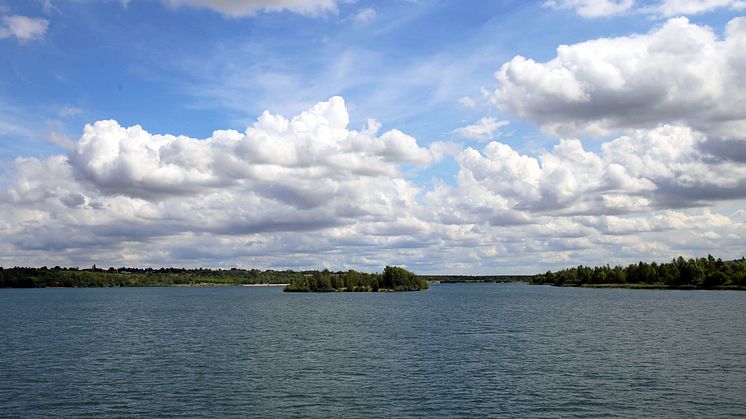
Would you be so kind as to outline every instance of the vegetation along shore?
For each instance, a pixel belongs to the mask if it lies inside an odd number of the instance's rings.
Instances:
[[[388,266],[380,273],[366,273],[353,270],[333,272],[326,270],[313,270],[295,271],[291,270],[225,269],[143,268],[114,268],[102,269],[95,266],[84,269],[73,267],[34,268],[28,267],[0,268],[0,288],[89,287],[205,286],[262,285],[284,286],[287,292],[373,291],[412,291],[428,289],[428,283],[519,282],[565,286],[608,288],[618,288],[723,289],[746,290],[746,258],[725,261],[709,256],[701,258],[677,258],[668,263],[642,262],[625,266],[580,266],[534,275],[495,275],[477,276],[455,275],[418,275],[403,268]]]
[[[529,282],[535,284],[548,284],[561,286],[636,288],[708,289],[741,289],[746,290],[746,259],[723,261],[710,256],[703,258],[694,258],[686,259],[679,257],[668,263],[649,263],[641,262],[624,267],[620,266],[611,267],[608,265],[595,267],[579,266],[553,272],[549,271],[543,274],[535,275]]]

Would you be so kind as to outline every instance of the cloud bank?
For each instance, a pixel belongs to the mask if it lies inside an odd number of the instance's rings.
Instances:
[[[363,131],[348,130],[348,112],[342,99],[335,96],[290,119],[264,112],[245,132],[217,131],[207,139],[152,134],[138,126],[126,128],[111,120],[88,124],[68,155],[46,158],[18,158],[0,196],[0,234],[7,239],[0,246],[2,264],[57,264],[225,266],[356,268],[374,270],[387,263],[404,264],[424,272],[532,272],[572,260],[578,253],[589,261],[607,262],[610,254],[620,258],[645,256],[654,248],[657,255],[673,255],[707,237],[736,242],[744,231],[743,220],[712,211],[712,204],[743,198],[746,170],[736,162],[707,159],[697,146],[703,136],[687,127],[663,126],[651,131],[639,130],[605,144],[599,153],[586,151],[579,140],[567,139],[538,157],[520,154],[507,145],[492,141],[480,151],[469,147],[457,154],[458,176],[455,186],[438,182],[428,190],[408,179],[405,168],[429,165],[440,152],[419,146],[415,139],[394,129],[378,135],[381,126],[372,120]],[[653,242],[639,242],[643,234],[656,234]]]
[[[320,231],[352,241],[360,235],[378,237],[381,246],[422,224],[415,219],[417,187],[401,175],[401,166],[428,164],[433,158],[432,152],[418,145],[413,138],[395,129],[377,135],[380,125],[372,120],[364,131],[347,130],[348,116],[343,99],[335,96],[290,119],[266,112],[243,133],[230,130],[214,132],[210,138],[201,140],[180,136],[151,134],[138,126],[125,128],[110,119],[85,126],[84,132],[68,156],[54,156],[47,159],[18,158],[13,173],[1,195],[2,235],[10,239],[3,245],[14,253],[64,250],[81,253],[92,248],[108,252],[115,248],[130,251],[160,240],[182,244],[189,241],[208,241],[215,236],[245,244],[250,236],[264,244],[273,235],[315,234]],[[317,241],[306,238],[277,245],[292,248],[303,245],[304,239],[325,246],[323,237]],[[173,260],[169,244],[156,253]],[[197,244],[190,252],[204,252]],[[127,262],[127,255],[119,252],[119,258]],[[249,246],[242,251],[252,254]]]
[[[41,158],[19,158],[4,172],[0,191],[0,265],[33,265],[242,266],[264,268],[316,268],[380,270],[385,264],[402,264],[423,273],[534,273],[574,264],[605,264],[706,254],[717,248],[720,257],[741,257],[746,235],[746,156],[744,152],[744,19],[732,19],[720,38],[710,29],[677,17],[645,34],[595,40],[559,47],[556,58],[543,63],[517,56],[500,67],[491,99],[496,105],[556,136],[554,146],[528,154],[495,138],[506,122],[488,117],[456,131],[459,136],[491,141],[470,147],[434,142],[427,146],[398,129],[385,130],[373,119],[361,130],[350,129],[348,109],[342,97],[333,97],[289,118],[264,111],[245,131],[219,130],[202,139],[150,132],[138,125],[127,127],[112,119],[87,124],[77,140],[57,139],[66,144],[67,154]],[[456,177],[422,182],[435,164],[454,164]],[[585,133],[609,135],[602,144],[576,137]]]
[[[578,139],[563,139],[550,151],[546,151],[537,158],[520,154],[504,143],[490,142],[482,152],[468,147],[457,158],[460,168],[457,187],[443,187],[430,194],[431,205],[440,207],[440,219],[449,223],[474,223],[483,218],[490,223],[529,223],[538,215],[564,216],[575,215],[606,215],[644,213],[659,210],[702,206],[714,201],[746,198],[746,166],[739,162],[715,159],[700,151],[698,144],[703,141],[703,136],[685,127],[665,125],[653,130],[637,130],[602,145],[600,153],[586,151]]]

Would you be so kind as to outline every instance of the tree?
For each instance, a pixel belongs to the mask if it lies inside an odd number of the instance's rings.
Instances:
[[[384,288],[398,290],[420,290],[428,288],[427,283],[425,280],[417,278],[416,274],[399,267],[386,266],[383,273],[381,286]]]

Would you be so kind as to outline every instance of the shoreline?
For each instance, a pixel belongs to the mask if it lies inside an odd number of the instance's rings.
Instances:
[[[259,284],[240,284],[241,286],[250,287],[269,287],[282,286],[286,286],[289,284],[285,283],[261,283]]]
[[[573,288],[606,289],[618,289],[661,290],[707,291],[746,291],[746,287],[740,286],[719,286],[708,288],[699,287],[691,285],[671,286],[660,284],[625,284],[621,283],[613,284],[570,284],[556,285],[549,283],[529,283],[529,285],[543,285],[560,287]]]

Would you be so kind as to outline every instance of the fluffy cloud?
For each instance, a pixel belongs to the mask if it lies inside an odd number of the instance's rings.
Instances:
[[[457,158],[460,168],[457,187],[441,185],[427,195],[431,206],[436,209],[437,217],[442,223],[465,224],[483,223],[502,225],[536,222],[537,216],[606,215],[648,212],[663,209],[695,207],[718,201],[746,198],[746,167],[738,162],[713,158],[701,152],[699,145],[705,138],[688,127],[664,126],[651,130],[638,130],[604,144],[600,153],[586,151],[579,140],[571,139],[562,140],[554,149],[543,153],[538,158],[520,154],[507,145],[496,142],[489,143],[482,152],[467,147]]]
[[[701,214],[693,215],[670,210],[665,210],[648,217],[623,217],[617,216],[583,217],[579,219],[581,223],[594,227],[605,234],[616,235],[630,235],[647,232],[659,232],[675,230],[685,230],[694,226],[699,229],[725,229],[733,225],[733,220],[723,215],[714,213],[709,210],[704,210]]]
[[[39,18],[32,18],[24,16],[15,15],[13,16],[3,16],[0,20],[0,38],[16,37],[19,41],[24,42],[43,39],[49,23],[47,20]]]
[[[5,189],[0,192],[0,230],[14,256],[59,250],[62,258],[74,261],[95,249],[113,260],[147,262],[149,244],[159,243],[163,246],[155,255],[164,260],[174,260],[193,252],[197,256],[206,252],[195,248],[212,237],[236,247],[235,256],[247,258],[256,253],[278,251],[300,239],[316,245],[306,251],[312,253],[358,236],[367,237],[365,246],[402,246],[400,242],[426,232],[428,227],[415,216],[420,210],[416,199],[419,189],[399,173],[401,164],[426,164],[432,160],[432,153],[417,144],[414,138],[394,129],[378,136],[379,123],[371,120],[367,129],[360,132],[347,130],[348,116],[343,99],[335,97],[289,119],[266,112],[242,134],[236,131],[216,131],[209,139],[201,140],[180,136],[150,134],[139,126],[124,128],[115,121],[100,121],[87,126],[68,156],[54,156],[47,159],[17,158]],[[254,243],[244,249],[239,243]]]
[[[531,273],[578,263],[620,263],[653,257],[663,260],[682,254],[701,254],[714,247],[725,249],[719,256],[736,258],[745,231],[743,214],[727,209],[730,202],[743,202],[746,185],[746,169],[736,161],[714,158],[702,151],[703,134],[684,126],[664,126],[651,130],[635,130],[603,145],[598,152],[587,151],[578,139],[563,139],[551,150],[530,157],[505,144],[491,142],[479,150],[437,142],[426,150],[413,138],[395,129],[379,134],[380,124],[371,120],[363,131],[348,130],[348,112],[342,99],[334,97],[290,119],[265,112],[246,131],[217,131],[207,139],[152,134],[137,126],[126,128],[111,120],[88,125],[65,157],[18,158],[6,172],[0,195],[0,265],[107,265],[244,266],[264,268],[317,268],[378,270],[387,263],[405,265],[420,272]],[[428,190],[405,176],[411,165],[425,165],[446,154],[455,155],[459,168],[456,186],[438,181]]]
[[[124,128],[115,121],[100,121],[87,126],[69,160],[79,177],[105,193],[136,196],[193,194],[211,189],[240,185],[257,185],[272,184],[271,189],[259,185],[253,190],[293,195],[298,185],[310,182],[343,181],[361,176],[396,176],[400,163],[427,164],[432,160],[432,152],[418,146],[415,139],[395,129],[376,137],[380,124],[371,120],[367,130],[360,132],[347,130],[348,114],[342,97],[335,97],[326,102],[320,103],[290,120],[266,112],[243,133],[234,130],[216,131],[209,139],[201,140],[180,136],[150,134],[139,126]]]
[[[683,124],[720,139],[743,139],[746,128],[746,92],[742,87],[746,82],[746,18],[734,18],[726,27],[724,39],[720,40],[710,28],[693,24],[685,18],[675,18],[647,34],[601,39],[558,47],[556,58],[544,63],[518,56],[502,66],[496,75],[499,85],[493,96],[495,102],[521,117],[538,123],[545,131],[566,136],[581,131],[604,135],[614,129],[637,128],[651,128],[663,123]]]
[[[456,185],[439,183],[423,197],[425,209],[450,247],[464,246],[464,254],[452,257],[463,265],[455,264],[454,269],[494,262],[504,268],[525,263],[528,270],[539,271],[545,266],[569,266],[581,259],[590,264],[627,263],[631,260],[666,260],[681,254],[707,254],[717,249],[737,257],[744,247],[738,242],[746,229],[746,224],[735,216],[729,216],[720,208],[739,207],[746,197],[746,168],[739,162],[714,158],[698,147],[704,136],[687,127],[664,126],[651,130],[636,130],[603,145],[598,153],[585,150],[580,140],[563,139],[554,148],[535,157],[519,153],[506,144],[491,142],[480,151],[468,147],[456,157],[460,167]]]
[[[233,17],[240,17],[252,15],[264,11],[269,12],[288,11],[308,16],[317,16],[329,12],[337,12],[336,0],[245,0],[241,1],[231,0],[165,0],[172,6],[176,7],[184,5],[206,8],[214,10],[226,16]]]
[[[629,11],[635,4],[635,0],[550,0],[543,3],[548,7],[564,9],[573,9],[581,16],[590,18],[614,15]]]
[[[453,131],[454,134],[461,137],[479,140],[482,141],[492,139],[497,136],[499,131],[502,127],[507,126],[510,122],[498,120],[492,117],[484,117],[476,123],[459,128]]]

